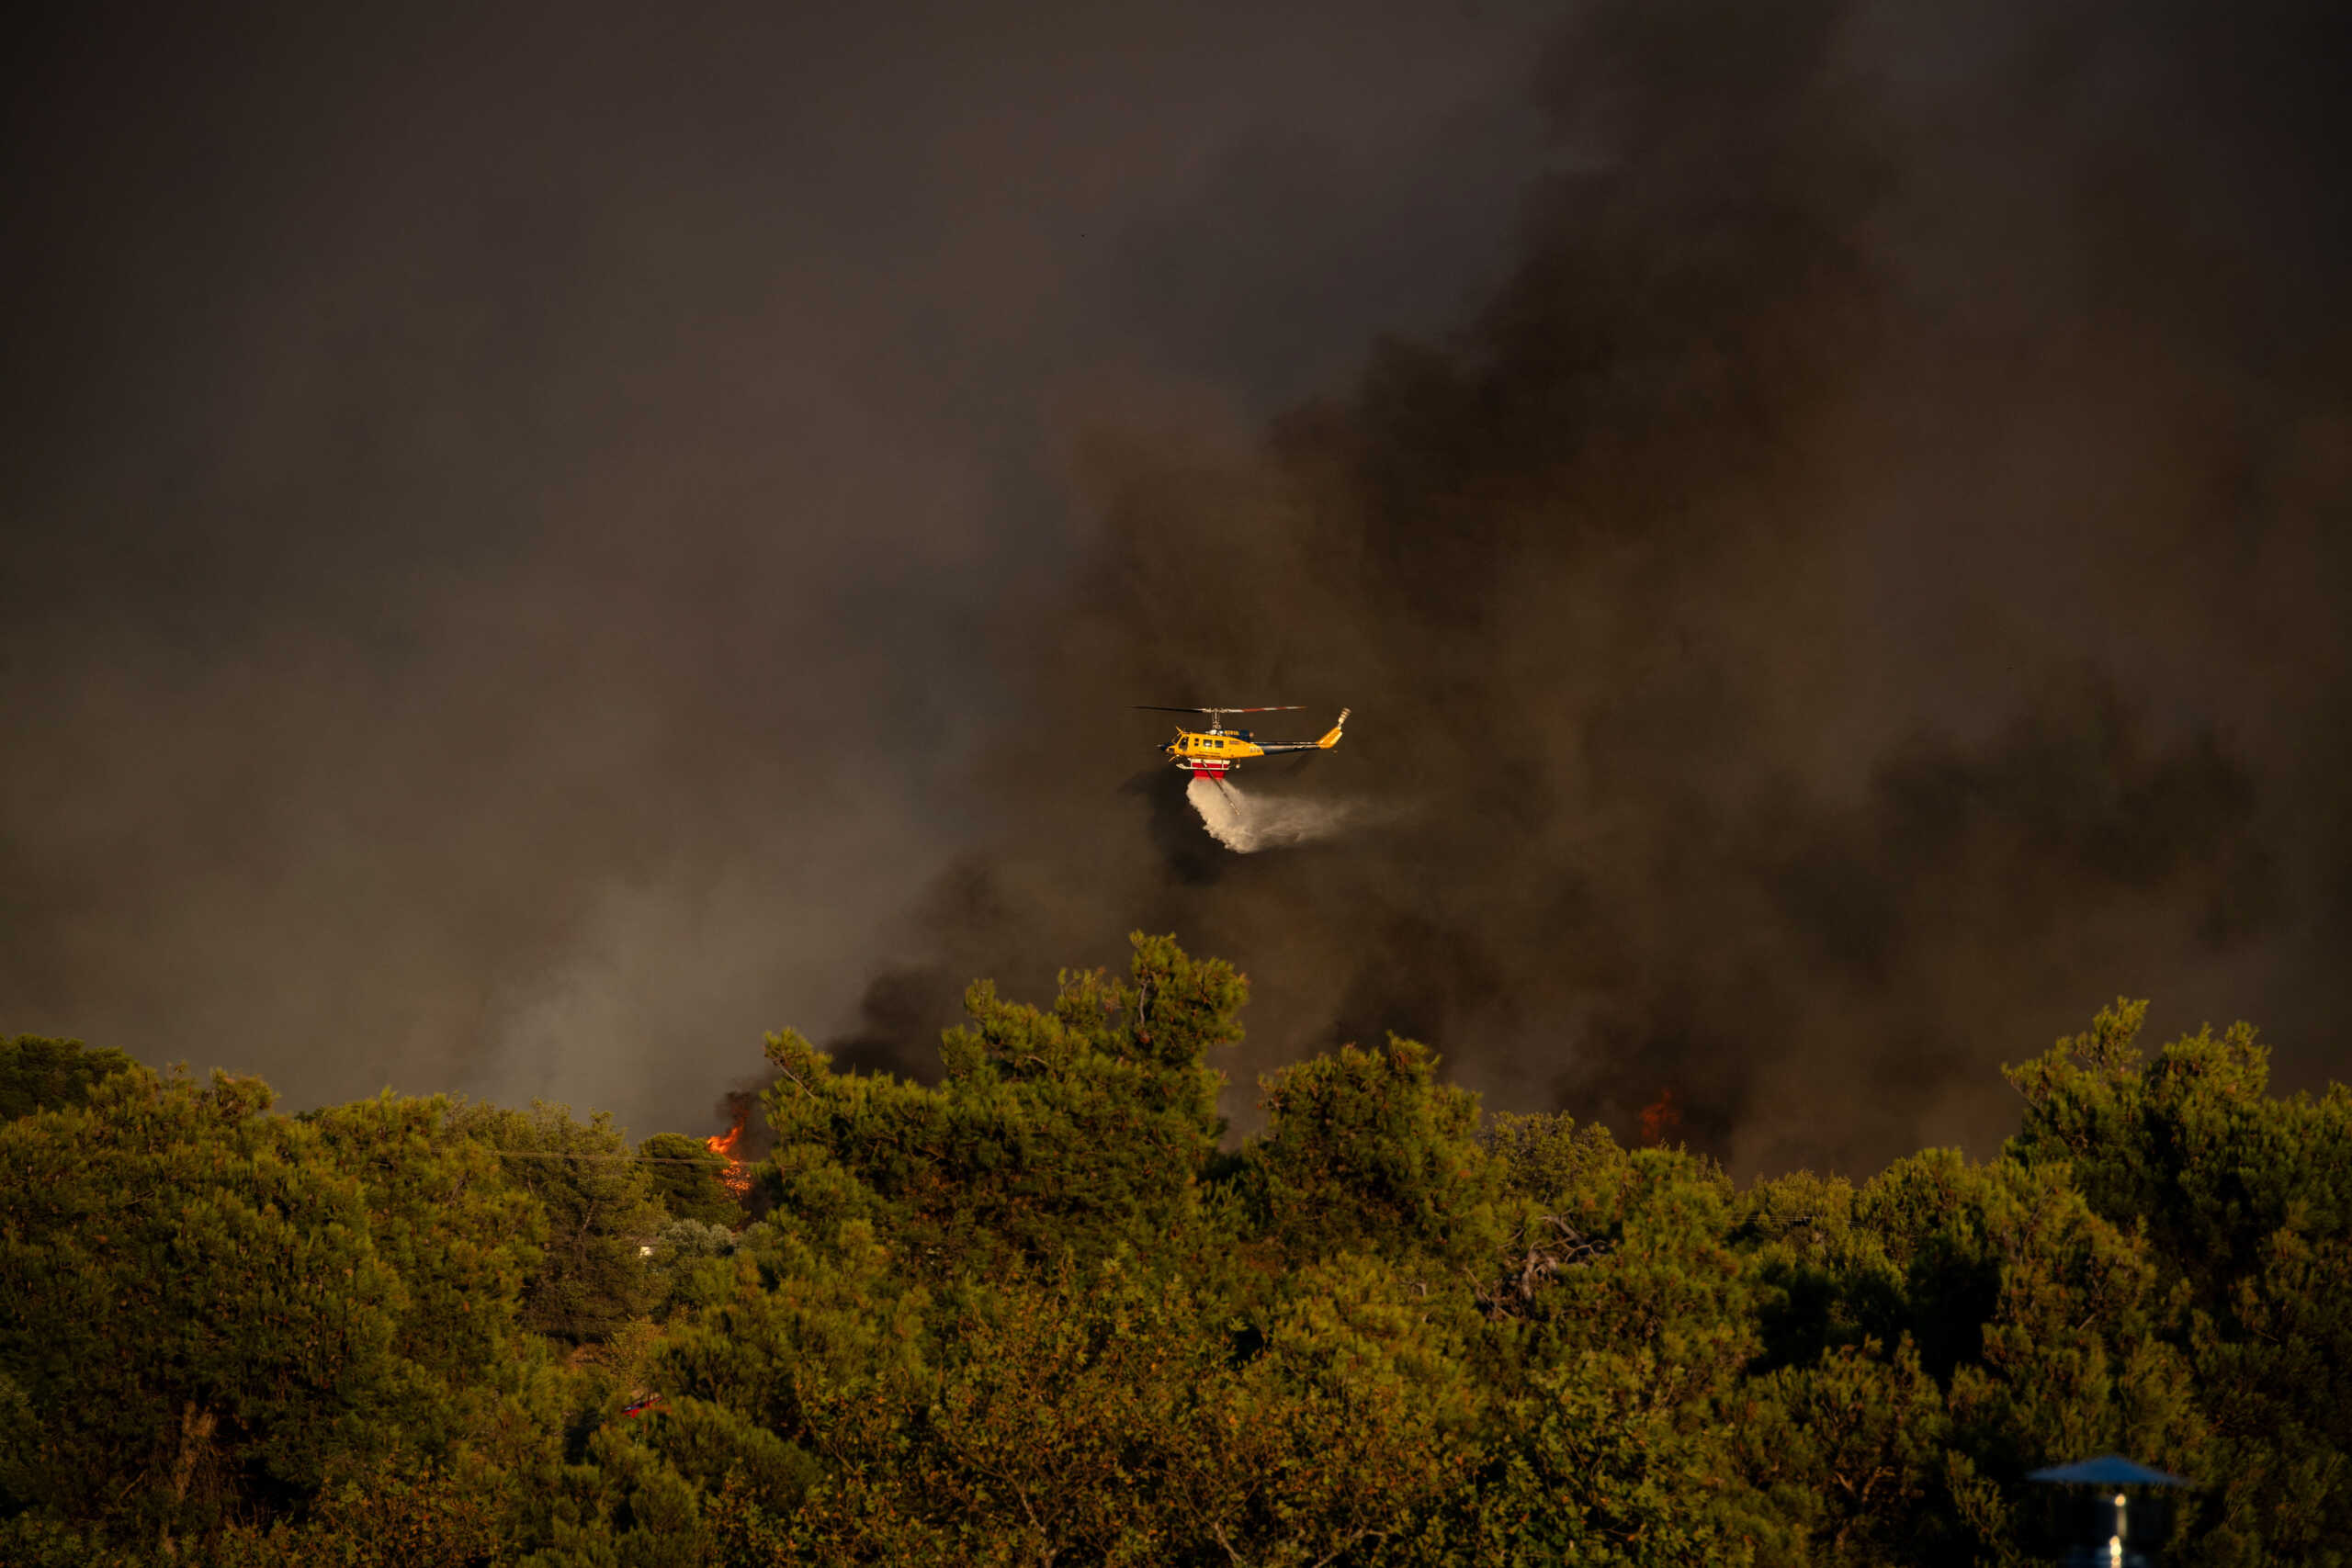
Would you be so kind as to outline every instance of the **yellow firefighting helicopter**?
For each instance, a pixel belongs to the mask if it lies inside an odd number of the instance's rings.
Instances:
[[[1241,761],[1279,753],[1333,749],[1340,741],[1351,710],[1343,708],[1330,729],[1316,740],[1259,742],[1248,728],[1227,729],[1222,721],[1225,716],[1301,710],[1301,705],[1251,707],[1193,707],[1137,705],[1137,710],[1209,715],[1212,723],[1204,730],[1190,730],[1179,726],[1176,737],[1162,749],[1180,770],[1220,783]]]

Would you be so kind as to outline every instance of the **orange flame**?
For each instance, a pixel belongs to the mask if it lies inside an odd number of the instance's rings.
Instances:
[[[751,1174],[745,1163],[735,1152],[745,1130],[746,1110],[739,1110],[733,1125],[726,1134],[708,1137],[705,1140],[707,1148],[724,1157],[727,1164],[717,1179],[740,1201],[747,1196],[751,1186]]]
[[[1643,1110],[1640,1114],[1643,1140],[1646,1145],[1656,1145],[1681,1126],[1681,1115],[1674,1090],[1664,1087],[1656,1101]]]

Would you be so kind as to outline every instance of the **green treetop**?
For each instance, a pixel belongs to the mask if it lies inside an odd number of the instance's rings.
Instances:
[[[850,1218],[865,1219],[933,1276],[989,1268],[1003,1258],[1101,1257],[1123,1245],[1148,1251],[1198,1212],[1198,1180],[1217,1148],[1219,1074],[1205,1063],[1209,1050],[1238,1041],[1247,984],[1226,964],[1189,958],[1171,939],[1136,934],[1129,979],[1114,983],[1100,972],[1065,972],[1050,1010],[1005,1001],[984,981],[967,993],[968,1024],[947,1032],[941,1048],[947,1077],[938,1087],[832,1073],[829,1059],[795,1033],[770,1036],[768,1053],[779,1078],[763,1098],[778,1141],[771,1160],[779,1213],[812,1235]]]

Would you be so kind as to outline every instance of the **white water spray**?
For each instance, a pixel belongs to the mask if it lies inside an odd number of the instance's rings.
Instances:
[[[1188,782],[1187,795],[1210,834],[1227,848],[1238,853],[1301,843],[1326,837],[1348,826],[1359,813],[1349,805],[1324,801],[1264,797],[1244,795],[1236,785],[1196,774]]]

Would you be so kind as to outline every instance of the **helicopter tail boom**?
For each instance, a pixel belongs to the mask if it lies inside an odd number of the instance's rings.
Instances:
[[[1274,754],[1298,752],[1312,750],[1330,750],[1337,746],[1342,738],[1343,728],[1351,710],[1343,709],[1334,726],[1320,738],[1313,740],[1256,742],[1257,752],[1270,755]]]

